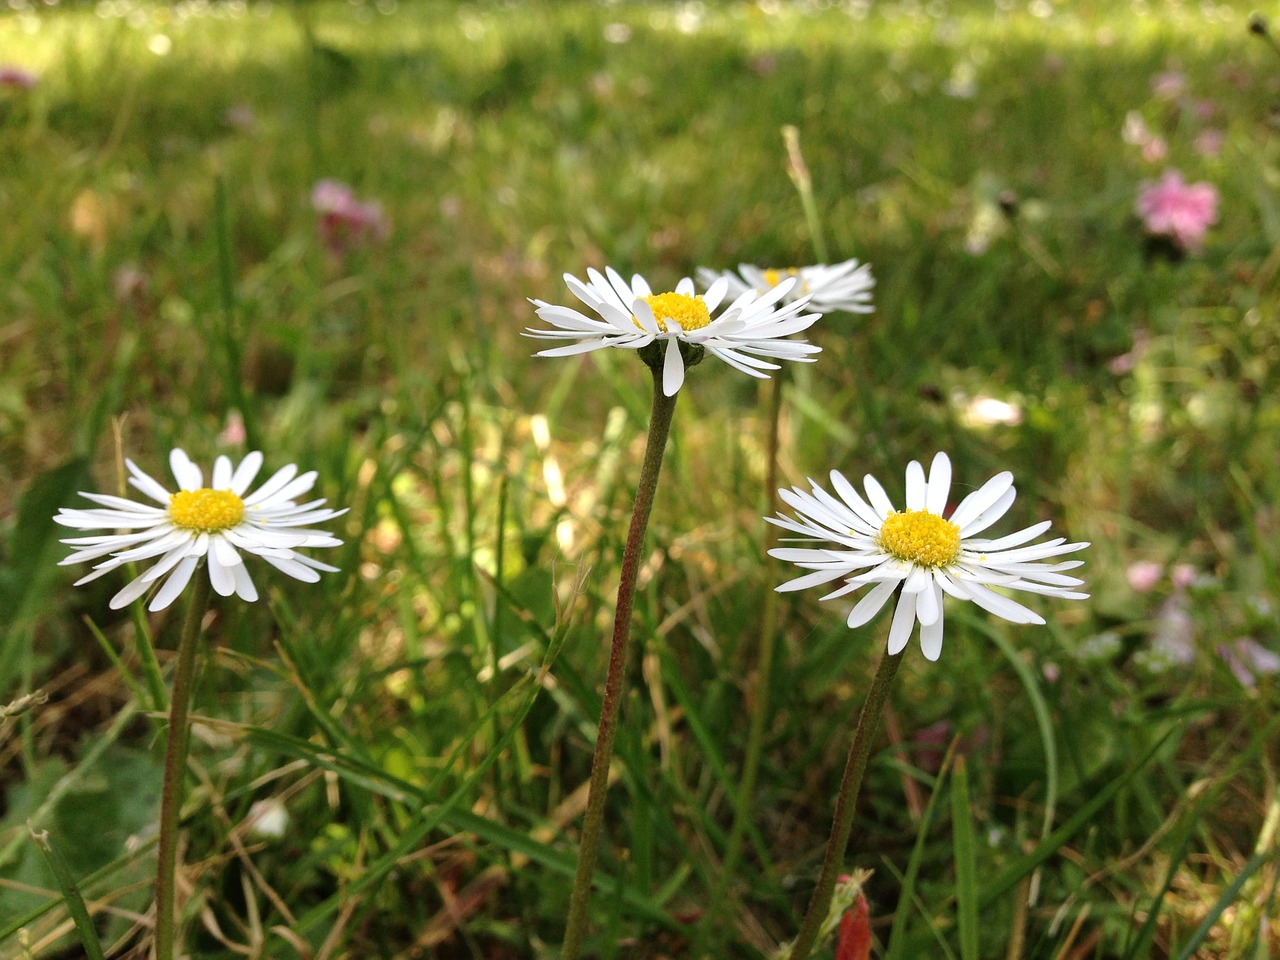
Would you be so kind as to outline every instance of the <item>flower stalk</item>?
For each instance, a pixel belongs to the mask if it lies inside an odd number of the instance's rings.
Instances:
[[[156,888],[155,960],[174,960],[176,854],[178,821],[182,802],[189,742],[189,712],[193,689],[201,624],[209,605],[211,586],[209,577],[196,575],[184,619],[173,680],[163,777],[158,844]]]
[[[596,862],[608,784],[608,776],[623,693],[623,685],[636,585],[645,536],[678,394],[666,395],[663,390],[661,365],[651,364],[654,381],[653,403],[646,447],[623,558],[603,701],[589,783],[588,799],[579,847],[579,857],[573,885],[561,960],[578,960],[585,929],[590,890]]]
[[[866,700],[859,714],[852,743],[837,798],[832,828],[817,885],[787,960],[806,960],[814,946],[829,908],[838,877],[843,871],[842,865],[852,825],[861,784],[886,701],[903,656],[902,652],[882,656]]]

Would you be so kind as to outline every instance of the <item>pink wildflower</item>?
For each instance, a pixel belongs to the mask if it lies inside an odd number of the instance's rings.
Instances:
[[[1170,578],[1176,590],[1181,591],[1185,590],[1195,582],[1197,575],[1196,569],[1193,565],[1187,564],[1177,564],[1170,570]]]
[[[220,445],[227,446],[239,446],[245,443],[246,437],[246,430],[242,415],[238,410],[232,409],[228,412],[224,429],[218,435],[217,439]]]
[[[1217,221],[1218,192],[1214,186],[1205,182],[1186,184],[1177,170],[1169,170],[1158,183],[1143,183],[1135,208],[1150,233],[1170,236],[1184,249],[1193,249],[1199,246],[1209,226]]]
[[[1257,675],[1266,676],[1280,672],[1280,656],[1249,637],[1236,639],[1232,644],[1222,644],[1217,647],[1217,653],[1226,662],[1239,682],[1246,688],[1253,688],[1257,682]]]
[[[1144,160],[1149,163],[1156,164],[1166,159],[1168,152],[1168,146],[1166,140],[1160,136],[1154,136],[1142,146],[1141,153]]]
[[[333,254],[340,254],[354,246],[368,242],[384,240],[390,231],[380,203],[371,201],[365,202],[358,201],[350,187],[338,181],[326,179],[317,183],[312,192],[312,207],[319,215],[318,230],[321,238]]]
[[[1197,135],[1193,142],[1194,149],[1203,156],[1210,157],[1216,157],[1221,153],[1225,140],[1225,135],[1223,131],[1216,129],[1206,129]]]
[[[1122,138],[1126,144],[1139,147],[1144,160],[1150,163],[1159,163],[1167,156],[1168,148],[1166,140],[1152,131],[1146,124],[1141,114],[1137,111],[1131,111],[1126,115],[1122,130]]]
[[[1138,593],[1147,593],[1155,587],[1163,573],[1163,565],[1149,561],[1137,561],[1129,566],[1126,571],[1126,577],[1131,589]]]
[[[23,89],[32,89],[37,85],[38,79],[34,74],[19,67],[13,66],[0,66],[0,86],[11,87]]]
[[[1172,100],[1176,99],[1186,92],[1188,85],[1186,75],[1178,71],[1166,71],[1152,76],[1151,85],[1152,93],[1157,99],[1166,100]]]

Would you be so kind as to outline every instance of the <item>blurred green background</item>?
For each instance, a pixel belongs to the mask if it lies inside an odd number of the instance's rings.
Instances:
[[[321,474],[321,494],[346,507],[340,573],[311,588],[276,578],[258,605],[217,604],[198,702],[185,848],[186,949],[195,957],[552,957],[562,930],[625,528],[649,404],[646,371],[626,353],[537,360],[530,297],[567,304],[562,275],[608,264],[668,289],[696,268],[813,263],[815,244],[787,171],[780,127],[797,126],[832,259],[866,259],[878,278],[874,316],[830,315],[809,331],[824,353],[789,376],[780,465],[784,483],[871,472],[898,498],[905,462],[949,451],[959,492],[1009,468],[1021,492],[1006,529],[1047,518],[1070,539],[1087,539],[1088,604],[1044,603],[1047,628],[1016,627],[954,607],[941,663],[908,660],[864,792],[848,862],[876,870],[868,888],[878,954],[958,956],[947,744],[967,756],[982,898],[982,957],[1276,957],[1276,531],[1280,233],[1280,56],[1248,28],[1251,5],[1207,2],[479,3],[9,2],[0,17],[0,60],[35,81],[0,85],[0,702],[42,689],[49,697],[0,722],[0,955],[78,956],[26,823],[47,829],[85,885],[105,942],[124,957],[144,943],[160,741],[136,661],[139,629],[171,650],[179,616],[107,611],[113,578],[72,590],[51,516],[80,490],[117,491],[121,455],[160,478],[172,445],[204,460],[248,445]],[[590,947],[598,957],[683,957],[720,876],[754,689],[761,594],[788,575],[764,557],[767,405],[756,382],[709,361],[686,381],[652,523]],[[841,605],[789,594],[769,699],[773,713],[745,862],[728,881],[724,956],[765,957],[792,934],[815,878],[850,729],[888,626],[847,630]],[[1148,235],[1134,209],[1139,189],[1173,168],[1220,191],[1217,224],[1192,252]],[[327,245],[310,193],[325,178],[382,207],[388,234]],[[287,810],[283,836],[254,834],[255,802]]]

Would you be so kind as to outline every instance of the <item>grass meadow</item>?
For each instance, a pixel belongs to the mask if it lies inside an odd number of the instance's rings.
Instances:
[[[84,490],[123,493],[123,456],[164,482],[172,446],[207,464],[222,451],[317,470],[344,546],[325,552],[343,571],[307,585],[254,566],[261,601],[216,600],[207,619],[179,849],[180,951],[195,958],[555,958],[563,934],[622,556],[649,411],[649,374],[626,350],[536,359],[531,298],[570,304],[562,275],[610,265],[669,289],[697,269],[863,259],[877,275],[874,315],[826,315],[807,335],[824,350],[813,365],[787,365],[777,471],[782,484],[870,472],[900,499],[906,462],[950,452],[960,493],[1007,468],[1019,482],[1011,521],[1086,541],[1087,602],[1033,601],[1048,625],[1016,626],[950,600],[943,657],[929,664],[912,640],[869,766],[845,862],[866,870],[875,957],[1110,959],[1279,957],[1280,459],[1280,56],[1249,29],[1249,4],[1162,0],[806,2],[204,2],[9,0],[0,17],[0,62],[30,71],[37,84],[0,86],[0,697],[0,957],[85,957],[57,878],[31,836],[44,829],[81,890],[107,957],[147,956],[165,722],[138,655],[145,635],[168,667],[184,608],[109,610],[119,573],[76,588],[52,516]],[[767,556],[769,388],[712,359],[688,373],[650,523],[585,955],[602,958],[724,957],[769,959],[796,931],[822,857],[853,722],[888,633],[888,616],[849,630],[849,603],[809,590],[780,596],[761,765],[752,796],[740,798],[747,718],[760,700],[758,652],[764,595],[794,572]],[[1134,208],[1140,186],[1174,168],[1221,191],[1217,222],[1196,250],[1148,235]],[[310,193],[326,177],[383,206],[388,234],[334,248],[320,238]],[[789,176],[782,126],[796,126],[819,213],[815,230]],[[740,855],[727,855],[738,800],[752,812]],[[960,932],[977,918],[977,954]]]

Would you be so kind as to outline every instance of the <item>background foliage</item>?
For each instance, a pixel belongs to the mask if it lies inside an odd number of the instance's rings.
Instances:
[[[324,496],[348,507],[339,574],[312,588],[275,578],[265,603],[216,605],[198,703],[184,858],[188,951],[195,956],[552,957],[563,923],[625,525],[648,407],[646,372],[628,356],[533,360],[528,297],[565,301],[560,274],[610,264],[668,285],[702,265],[811,263],[812,243],[786,170],[779,127],[797,125],[833,257],[870,260],[879,280],[873,317],[829,316],[812,331],[824,354],[790,380],[781,475],[874,474],[898,495],[904,463],[949,450],[963,485],[1012,468],[1021,492],[1010,523],[1049,518],[1072,539],[1088,539],[1089,604],[1045,604],[1048,628],[1024,629],[954,609],[941,663],[910,657],[864,795],[849,863],[876,870],[868,889],[879,947],[901,957],[958,952],[953,836],[974,828],[982,957],[1276,956],[1276,682],[1264,659],[1234,672],[1219,650],[1246,637],[1275,652],[1280,219],[1280,58],[1247,32],[1247,6],[1209,2],[583,3],[58,3],[11,0],[0,18],[0,58],[35,73],[35,88],[0,87],[0,700],[47,693],[0,723],[0,955],[76,956],[55,884],[26,827],[50,830],[118,956],[143,943],[159,776],[158,725],[135,658],[139,629],[170,648],[178,613],[107,612],[112,578],[73,591],[50,516],[83,489],[116,490],[122,453],[159,476],[171,445],[202,459],[235,447],[233,407],[272,467],[293,461],[320,471]],[[591,947],[599,956],[685,956],[722,862],[753,687],[761,594],[784,576],[764,556],[765,407],[754,382],[708,362],[686,383],[651,530]],[[787,596],[747,865],[730,881],[726,956],[763,957],[793,933],[821,854],[850,728],[887,627],[853,632],[811,593]],[[1221,190],[1220,222],[1189,257],[1144,236],[1133,198],[1168,165]],[[327,176],[384,205],[392,234],[336,255],[318,240],[309,191]],[[1166,146],[1163,160],[1122,136],[1131,113]],[[282,837],[253,830],[264,801],[288,811]],[[947,748],[966,759],[967,790],[952,804]],[[975,399],[1002,400],[1017,423],[991,423]]]

